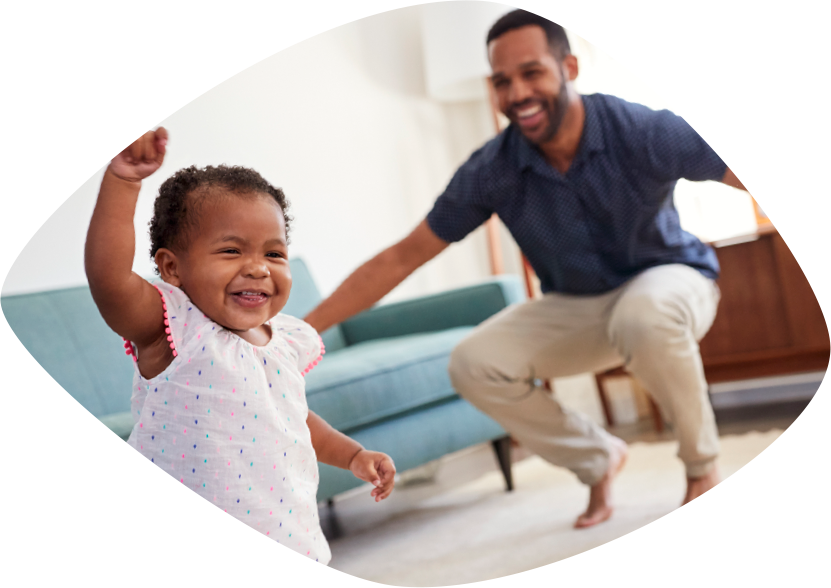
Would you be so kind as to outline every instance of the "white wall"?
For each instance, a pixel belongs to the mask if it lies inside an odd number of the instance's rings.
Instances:
[[[251,166],[284,190],[292,203],[293,224],[291,255],[305,257],[324,296],[333,290],[355,267],[407,233],[424,217],[460,162],[494,133],[488,108],[484,100],[449,105],[427,98],[424,85],[419,7],[411,7],[358,21],[315,37],[267,59],[223,83],[160,122],[172,133],[168,157],[162,169],[144,183],[136,215],[137,249],[134,270],[143,275],[152,276],[147,227],[158,185],[180,167],[224,163]],[[84,237],[106,161],[101,171],[80,187],[28,243],[3,284],[3,295],[85,284],[82,258]],[[746,194],[712,183],[696,184],[680,183],[676,200],[685,228],[706,239],[722,238],[753,229],[755,220]],[[476,282],[490,273],[482,228],[409,277],[388,299],[405,298]],[[582,64],[577,89],[585,93],[603,91],[658,108],[667,107],[657,90],[638,79],[636,73],[572,34],[573,49]],[[506,270],[519,273],[518,253],[506,230],[502,230]]]
[[[176,170],[189,165],[238,164],[254,168],[274,184],[284,189],[292,204],[291,255],[305,257],[324,295],[334,289],[355,267],[409,232],[425,215],[460,163],[493,133],[485,102],[444,105],[426,97],[423,79],[419,6],[371,17],[322,34],[271,57],[219,85],[161,122],[170,132],[169,154],[162,168],[143,184],[136,215],[137,247],[134,270],[147,277],[152,275],[147,228],[157,187]],[[3,286],[3,295],[85,284],[82,260],[84,237],[104,168],[78,189],[31,240],[13,267]],[[474,282],[489,275],[484,237],[481,230],[411,276],[390,298],[408,297]]]

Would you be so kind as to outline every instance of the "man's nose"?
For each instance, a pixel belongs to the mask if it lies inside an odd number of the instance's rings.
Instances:
[[[509,102],[512,107],[520,104],[529,98],[533,95],[530,85],[520,78],[512,81],[509,90]]]

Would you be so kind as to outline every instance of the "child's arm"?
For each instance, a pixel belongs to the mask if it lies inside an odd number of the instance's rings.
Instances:
[[[388,497],[393,489],[396,470],[392,460],[388,455],[378,452],[366,450],[359,443],[334,429],[320,417],[309,410],[307,422],[311,435],[312,444],[319,461],[343,469],[348,469],[359,479],[372,483],[375,487],[371,493],[377,502]]]
[[[117,334],[136,343],[140,349],[165,338],[162,302],[156,289],[132,270],[135,248],[134,213],[142,180],[157,170],[163,162],[167,140],[167,130],[160,128],[147,133],[114,158],[105,173],[88,231],[85,249],[85,268],[92,295],[104,320]]]

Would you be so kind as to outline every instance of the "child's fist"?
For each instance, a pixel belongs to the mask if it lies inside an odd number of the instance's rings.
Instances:
[[[112,161],[109,167],[109,171],[123,180],[134,182],[138,182],[154,173],[161,165],[164,159],[168,137],[167,130],[161,127],[154,131],[149,131],[116,156]]]
[[[377,502],[388,497],[393,490],[396,470],[392,459],[386,454],[365,449],[358,452],[352,459],[349,465],[350,471],[359,479],[371,483],[375,486],[371,493]]]

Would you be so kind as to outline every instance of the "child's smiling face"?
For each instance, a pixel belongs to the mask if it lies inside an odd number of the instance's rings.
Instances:
[[[280,311],[288,300],[292,282],[289,266],[285,218],[278,203],[269,194],[241,195],[229,194],[212,199],[202,206],[198,218],[198,227],[188,239],[187,249],[174,254],[168,250],[158,250],[157,261],[162,279],[182,289],[202,312],[219,325],[239,334],[258,328]]]

